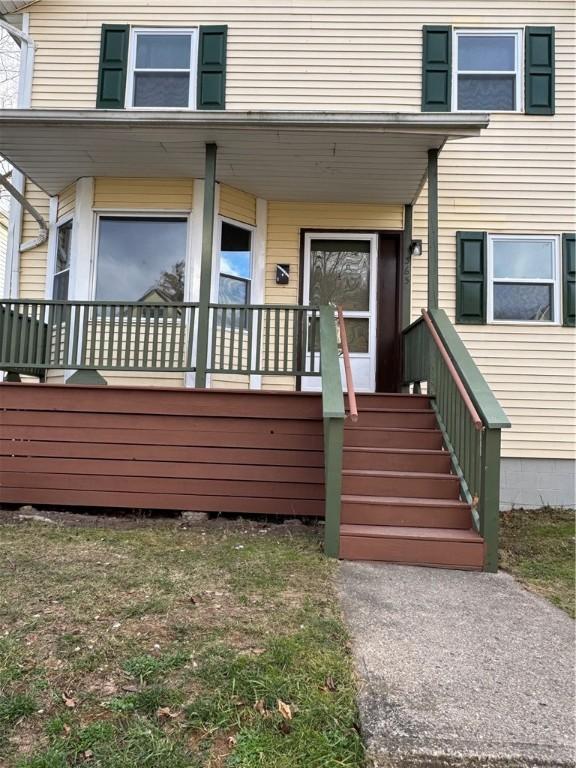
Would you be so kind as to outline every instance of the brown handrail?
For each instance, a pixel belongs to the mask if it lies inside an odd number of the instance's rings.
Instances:
[[[423,318],[432,337],[447,367],[449,372],[455,383],[459,393],[470,415],[476,431],[481,431],[483,427],[483,423],[462,381],[431,319],[427,310],[422,308]]]
[[[342,306],[338,306],[337,310],[341,344],[344,364],[350,418],[355,423],[358,419],[358,414],[356,398],[354,387],[347,336]]]

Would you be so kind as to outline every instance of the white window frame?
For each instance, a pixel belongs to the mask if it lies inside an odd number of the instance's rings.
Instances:
[[[69,212],[55,221],[54,226],[54,236],[52,240],[50,252],[50,266],[49,283],[47,287],[48,297],[51,301],[54,297],[54,281],[57,275],[62,274],[65,270],[56,271],[57,262],[58,240],[58,230],[63,226],[69,223],[72,223],[72,232],[70,246],[70,263],[68,269],[69,275],[68,296],[66,300],[70,300],[70,294],[72,286],[72,281],[71,274],[74,257],[74,231],[75,227],[74,216],[74,212]]]
[[[488,234],[487,253],[487,323],[502,325],[529,325],[538,327],[545,326],[557,326],[561,324],[562,313],[561,300],[560,235]],[[553,243],[553,278],[494,278],[494,241],[525,240]],[[541,284],[553,286],[553,315],[550,321],[525,320],[519,319],[509,320],[494,319],[494,287],[496,283],[509,284]]]
[[[89,293],[91,300],[96,301],[97,265],[99,251],[100,223],[101,218],[123,218],[159,219],[164,218],[170,219],[179,218],[186,221],[187,228],[184,279],[185,279],[184,302],[188,301],[186,294],[186,288],[189,272],[192,268],[191,237],[191,212],[184,210],[144,210],[140,209],[134,210],[98,209],[94,211],[94,225],[93,250],[91,263]],[[128,303],[134,300],[126,299]],[[119,298],[118,303],[123,301]]]
[[[222,224],[226,223],[239,228],[250,232],[251,236],[251,248],[250,269],[249,290],[249,295],[248,304],[254,303],[253,293],[254,283],[255,253],[254,255],[255,245],[256,227],[241,221],[220,215],[218,215],[218,219],[217,234],[215,239],[216,251],[216,257],[215,261],[217,266],[214,277],[213,288],[213,303],[219,303],[219,287],[221,271],[221,252]],[[237,278],[244,281],[247,279],[241,278]]]
[[[135,110],[157,110],[161,111],[196,110],[199,27],[183,28],[161,28],[137,27],[131,29],[128,58],[128,66],[125,101],[125,108]],[[134,99],[134,89],[135,73],[140,72],[171,73],[180,73],[188,71],[181,69],[136,69],[137,40],[139,36],[154,35],[164,35],[187,36],[191,37],[190,56],[191,56],[189,72],[190,77],[188,106],[162,107],[135,106],[133,103]]]
[[[524,32],[523,28],[499,29],[471,28],[454,28],[452,34],[452,103],[454,112],[483,113],[488,112],[505,113],[520,113],[524,111],[524,67],[523,44]],[[496,109],[488,110],[484,109],[470,110],[458,109],[458,74],[469,75],[479,74],[492,75],[515,75],[516,80],[515,97],[515,108],[502,110]],[[500,36],[515,36],[515,48],[516,70],[467,70],[460,72],[458,68],[458,41],[460,37],[479,36],[491,37]]]

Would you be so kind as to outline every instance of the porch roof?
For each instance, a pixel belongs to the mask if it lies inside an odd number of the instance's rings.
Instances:
[[[409,203],[416,198],[426,176],[428,149],[440,149],[445,142],[477,135],[489,124],[488,114],[456,114],[240,111],[208,112],[173,111],[33,110],[5,110],[0,112],[0,153],[48,194],[55,195],[78,178],[88,176],[155,177],[204,177],[205,143],[218,144],[217,180],[264,198],[289,201]]]

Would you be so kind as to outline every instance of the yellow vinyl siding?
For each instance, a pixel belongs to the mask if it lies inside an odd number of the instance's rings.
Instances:
[[[558,54],[567,56],[569,41],[565,35],[573,23],[574,8],[572,0],[516,0],[465,2],[461,0],[399,0],[393,4],[371,0],[304,0],[282,3],[265,0],[229,0],[224,4],[201,0],[192,4],[187,0],[168,0],[162,3],[144,3],[139,0],[122,0],[116,4],[105,0],[45,0],[30,8],[30,31],[38,44],[32,106],[91,108],[95,107],[101,23],[124,23],[168,27],[183,27],[204,24],[227,24],[229,28],[227,83],[227,109],[327,109],[419,111],[421,86],[421,29],[423,24],[443,24],[510,27],[557,24]],[[560,101],[568,94],[559,92]]]
[[[168,210],[190,212],[193,205],[193,179],[181,178],[177,179],[161,178],[127,178],[99,177],[95,179],[94,200],[94,209],[99,210],[154,210],[161,211]]]
[[[76,186],[74,182],[64,189],[60,194],[58,198],[58,210],[57,217],[60,219],[74,212],[76,199]]]
[[[225,185],[220,185],[220,207],[219,211],[221,216],[254,226],[256,225],[256,198],[252,195],[236,188]]]
[[[20,254],[20,298],[24,299],[31,298],[45,298],[48,249],[48,242],[29,251]],[[32,183],[27,180],[25,193],[28,200],[47,222],[49,218],[49,197]],[[38,223],[28,213],[24,211],[22,227],[22,243],[27,242],[37,237],[39,233]]]

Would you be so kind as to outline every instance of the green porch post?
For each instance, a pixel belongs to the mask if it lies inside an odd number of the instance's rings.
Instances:
[[[217,147],[215,143],[206,144],[204,185],[203,229],[202,238],[201,266],[198,317],[197,347],[196,362],[195,387],[200,388],[206,388],[206,374],[208,355],[208,345],[210,312],[209,307],[211,296],[213,244]]]
[[[499,523],[500,475],[501,429],[485,428],[482,433],[481,468],[480,511],[480,533],[485,541],[485,570],[489,572],[497,572],[498,566]]]
[[[428,309],[438,309],[438,161],[439,149],[430,149],[428,152]]]

